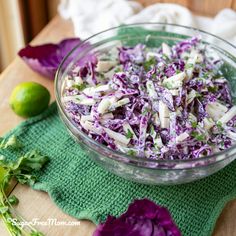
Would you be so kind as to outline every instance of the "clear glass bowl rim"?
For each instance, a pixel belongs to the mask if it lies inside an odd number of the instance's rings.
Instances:
[[[84,139],[90,143],[110,154],[105,157],[114,160],[124,162],[125,159],[127,164],[131,161],[138,163],[144,163],[167,165],[171,164],[175,165],[182,164],[189,164],[194,165],[190,168],[198,168],[194,164],[199,162],[211,160],[215,160],[214,162],[210,162],[205,165],[206,166],[212,165],[229,157],[227,154],[232,150],[236,149],[236,143],[229,148],[219,152],[214,153],[210,155],[199,158],[194,159],[164,160],[156,160],[150,159],[146,157],[138,157],[127,155],[124,153],[114,150],[113,150],[98,142],[88,136],[72,123],[70,119],[65,111],[61,101],[61,88],[58,88],[58,83],[61,71],[65,62],[76,49],[87,43],[92,39],[96,38],[98,36],[117,29],[122,28],[126,28],[142,26],[155,26],[153,25],[162,26],[170,26],[179,28],[186,29],[204,34],[217,39],[231,47],[236,51],[236,46],[224,39],[220,37],[202,30],[192,27],[181,25],[175,24],[148,22],[142,22],[144,23],[139,23],[122,25],[117,27],[113,27],[97,33],[83,40],[68,53],[64,58],[60,64],[56,72],[55,77],[55,82],[54,86],[56,101],[58,107],[60,111],[63,115],[68,123],[74,127],[82,139]],[[220,156],[226,154],[224,158],[220,158]],[[97,40],[96,44],[100,42]],[[98,150],[92,149],[96,152]],[[103,153],[99,153],[103,155]]]

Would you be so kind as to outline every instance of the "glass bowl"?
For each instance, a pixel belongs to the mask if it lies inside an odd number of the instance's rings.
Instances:
[[[112,150],[90,138],[78,128],[75,125],[66,112],[63,105],[62,100],[63,83],[65,78],[81,60],[87,60],[89,54],[107,51],[122,44],[125,45],[134,45],[138,43],[143,43],[151,47],[156,47],[160,46],[162,42],[172,44],[192,36],[201,36],[203,43],[207,45],[219,55],[224,61],[224,70],[223,72],[229,81],[233,98],[236,98],[236,58],[233,56],[236,55],[236,47],[222,39],[206,32],[192,28],[177,25],[156,23],[143,23],[123,26],[110,29],[97,34],[84,41],[72,50],[66,57],[61,64],[56,74],[55,89],[57,103],[60,116],[69,132],[76,141],[87,153],[90,158],[105,169],[117,175],[129,180],[135,181],[140,183],[164,185],[179,184],[194,181],[210,175],[223,168],[235,159],[236,155],[236,145],[226,150],[202,158],[187,160],[153,160],[145,158],[130,156],[120,152]]]

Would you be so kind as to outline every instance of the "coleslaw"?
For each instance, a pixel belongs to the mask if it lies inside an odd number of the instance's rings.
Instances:
[[[236,140],[236,106],[233,105],[229,85],[220,69],[223,63],[216,53],[201,41],[200,37],[193,37],[171,46],[163,42],[160,48],[149,48],[142,44],[138,44],[133,47],[122,46],[112,49],[108,52],[101,52],[96,55],[96,60],[74,68],[71,74],[65,77],[63,91],[63,103],[67,113],[75,125],[90,137],[109,148],[131,155],[156,159],[188,159],[199,158],[229,148]]]

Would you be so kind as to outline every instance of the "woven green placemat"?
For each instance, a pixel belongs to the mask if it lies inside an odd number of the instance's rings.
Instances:
[[[55,103],[53,103],[47,111],[40,116],[27,120],[11,131],[6,136],[14,133],[25,146],[23,151],[38,149],[49,157],[50,161],[43,170],[37,173],[39,178],[37,183],[33,187],[34,189],[46,191],[50,196],[57,206],[67,213],[79,219],[87,219],[91,220],[95,223],[102,221],[110,214],[117,216],[126,210],[129,203],[138,198],[150,198],[158,204],[165,206],[170,210],[174,219],[180,228],[184,236],[203,236],[210,235],[213,229],[218,216],[227,202],[236,197],[236,161],[217,173],[205,179],[188,184],[175,186],[151,186],[139,184],[127,181],[110,173],[93,163],[90,159],[70,137],[58,116]],[[14,159],[17,154],[8,150],[3,153],[9,158]]]

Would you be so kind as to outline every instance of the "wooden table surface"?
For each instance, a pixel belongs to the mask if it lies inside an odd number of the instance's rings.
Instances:
[[[17,57],[6,69],[0,76],[0,135],[2,135],[22,121],[23,119],[15,115],[9,107],[8,102],[11,91],[17,84],[23,81],[36,81],[47,87],[51,93],[52,101],[54,100],[53,82],[37,74],[27,67],[21,59]],[[27,220],[38,219],[38,221],[46,221],[49,219],[57,219],[57,221],[75,221],[77,220],[62,212],[51,200],[47,194],[43,192],[31,190],[29,187],[18,184],[13,186],[11,193],[15,195],[19,198],[20,202],[17,209],[22,216]],[[31,45],[34,45],[51,42],[57,42],[64,38],[73,36],[72,22],[63,20],[58,16],[53,19],[33,41]],[[80,221],[80,225],[74,226],[54,226],[49,225],[47,226],[39,225],[35,227],[48,236],[91,236],[95,228],[95,225],[88,221],[84,220]],[[218,220],[214,231],[213,236],[232,236],[236,235],[236,200],[227,204]],[[0,226],[0,236],[6,236],[8,235],[1,221]]]

